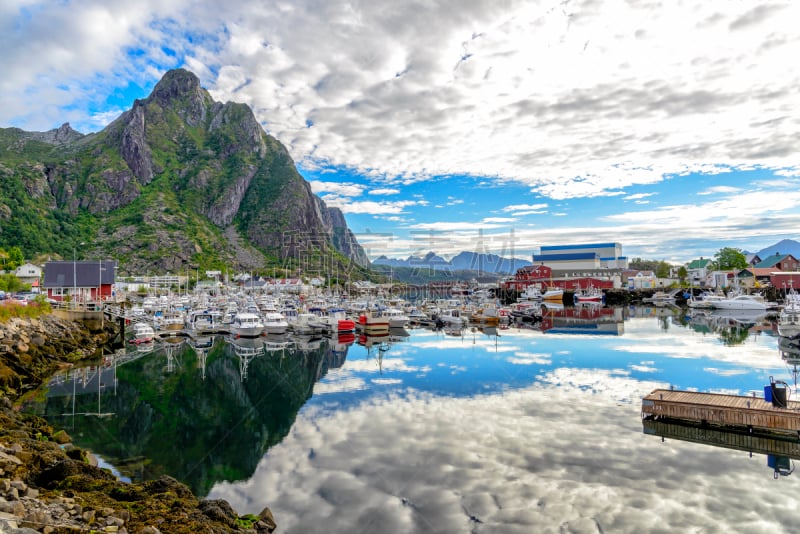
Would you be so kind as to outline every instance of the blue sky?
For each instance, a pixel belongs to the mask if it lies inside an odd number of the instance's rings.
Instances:
[[[528,257],[543,245],[620,241],[626,256],[684,262],[729,246],[755,251],[785,238],[800,239],[800,91],[800,28],[800,4],[785,2],[651,2],[436,0],[424,3],[298,0],[294,2],[173,0],[131,2],[10,0],[0,5],[0,44],[4,49],[0,126],[46,131],[66,121],[83,133],[99,130],[149,92],[165,71],[181,66],[194,72],[216,100],[248,103],[266,130],[286,145],[302,173],[327,204],[338,206],[370,256],[402,257],[434,250],[446,256],[468,249]]]

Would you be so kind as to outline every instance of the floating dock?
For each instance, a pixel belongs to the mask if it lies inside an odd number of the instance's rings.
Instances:
[[[642,399],[642,417],[651,420],[664,420],[681,421],[726,428],[743,430],[749,433],[774,434],[788,435],[796,438],[800,437],[800,401],[786,401],[784,407],[759,397],[657,389]]]

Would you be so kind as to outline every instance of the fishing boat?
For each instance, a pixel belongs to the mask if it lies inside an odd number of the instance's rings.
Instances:
[[[564,290],[563,289],[551,286],[546,289],[542,295],[542,299],[545,301],[554,302],[562,302]]]
[[[587,302],[602,302],[604,298],[603,292],[599,289],[595,287],[590,285],[589,287],[581,291],[575,293],[574,299],[576,303]]]
[[[365,311],[360,314],[356,324],[356,328],[367,333],[388,333],[390,327],[389,318],[384,316],[378,311]]]

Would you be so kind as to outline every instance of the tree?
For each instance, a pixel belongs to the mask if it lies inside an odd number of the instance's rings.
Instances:
[[[682,284],[685,281],[688,275],[688,271],[686,267],[684,266],[680,266],[677,271],[677,274]]]
[[[30,288],[12,273],[8,273],[0,275],[0,290],[7,292],[12,293],[24,290]]]
[[[724,247],[717,252],[714,256],[717,269],[722,270],[726,270],[743,269],[747,267],[747,261],[745,256],[741,249],[729,247]]]
[[[628,266],[630,269],[642,271],[656,271],[658,267],[659,262],[655,260],[648,260],[637,257],[630,261]]]
[[[658,262],[657,267],[656,265],[655,273],[658,278],[669,278],[670,276],[671,266],[667,262],[663,261]]]
[[[25,262],[25,257],[19,247],[11,247],[8,251],[8,270],[14,270]]]

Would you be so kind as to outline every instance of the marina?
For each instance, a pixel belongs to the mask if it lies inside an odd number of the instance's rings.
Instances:
[[[409,324],[403,329],[302,334],[295,330],[249,338],[226,332],[202,335],[187,329],[182,336],[157,337],[144,352],[131,345],[93,369],[72,369],[53,377],[41,404],[26,408],[52,419],[132,480],[146,480],[165,472],[187,483],[201,496],[226,499],[245,513],[268,502],[288,532],[310,531],[331,515],[324,510],[347,487],[354,500],[342,504],[336,530],[353,531],[367,517],[413,525],[400,531],[468,530],[474,516],[492,531],[510,527],[507,510],[517,510],[528,532],[550,523],[553,517],[527,514],[531,494],[546,503],[570,503],[556,513],[576,525],[606,509],[602,499],[577,498],[599,488],[621,505],[615,517],[647,531],[652,512],[665,500],[683,509],[696,502],[696,492],[688,487],[749,488],[749,510],[766,513],[776,503],[774,474],[778,472],[782,495],[795,490],[796,437],[662,418],[642,418],[642,401],[655,391],[680,391],[748,398],[753,408],[780,413],[766,402],[763,387],[771,376],[787,384],[787,404],[795,406],[797,348],[777,334],[777,315],[767,315],[754,322],[707,322],[699,329],[688,312],[660,306],[539,306],[537,321],[506,320],[495,326],[470,322],[462,327]],[[708,528],[752,526],[748,515],[737,513],[737,500],[728,492],[714,493],[691,523]],[[769,524],[792,529],[794,523],[783,515]],[[643,490],[653,497],[643,511],[637,504]],[[726,509],[723,522],[713,510]],[[615,530],[610,519],[603,528]]]

